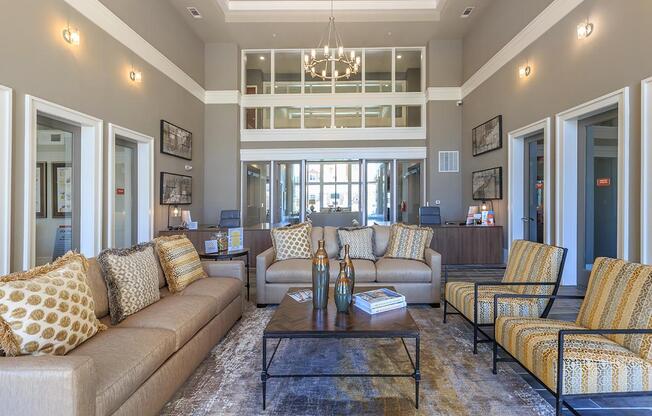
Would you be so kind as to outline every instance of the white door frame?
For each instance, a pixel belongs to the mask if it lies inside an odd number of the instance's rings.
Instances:
[[[641,163],[642,174],[641,193],[641,262],[645,264],[652,264],[652,234],[650,231],[652,228],[652,77],[641,80],[641,144],[642,148]]]
[[[80,252],[88,258],[97,255],[101,249],[102,236],[102,150],[103,124],[102,120],[42,99],[29,95],[25,95],[25,134],[24,177],[23,181],[24,201],[23,227],[24,231],[22,268],[26,270],[34,266],[35,262],[35,175],[35,170],[37,147],[37,114],[39,113],[81,125],[81,156],[80,168],[81,172],[80,213]]]
[[[562,112],[556,115],[556,153],[555,157],[556,173],[556,181],[555,198],[556,202],[555,219],[555,229],[556,245],[569,248],[562,281],[563,285],[575,285],[577,281],[578,250],[577,246],[578,212],[578,172],[576,168],[579,154],[578,143],[578,120],[600,113],[613,106],[618,106],[618,211],[617,256],[629,261],[634,255],[630,241],[631,221],[629,212],[631,191],[630,187],[631,179],[630,165],[632,145],[629,130],[629,87],[626,87]]]
[[[0,275],[8,274],[10,272],[11,252],[11,202],[12,146],[13,92],[11,88],[0,85]]]
[[[553,244],[553,207],[552,192],[554,180],[553,175],[553,146],[551,138],[551,117],[543,119],[508,133],[508,247],[511,247],[512,240],[523,239],[525,235],[525,229],[521,218],[525,217],[524,206],[524,192],[526,179],[524,175],[525,138],[530,135],[539,131],[543,131],[544,147],[544,176],[545,180],[544,187],[544,244]]]
[[[114,227],[115,223],[115,174],[114,170],[115,160],[115,149],[116,135],[137,144],[137,188],[138,192],[137,199],[137,239],[138,243],[149,241],[153,239],[154,229],[154,138],[150,136],[125,128],[115,124],[108,123],[108,146],[106,162],[107,166],[107,184],[106,195],[107,223],[105,231],[107,247],[114,247],[115,243]],[[146,195],[146,198],[140,197]]]

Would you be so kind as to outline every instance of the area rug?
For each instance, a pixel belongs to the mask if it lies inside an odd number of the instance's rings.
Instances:
[[[550,405],[507,365],[501,365],[497,376],[491,373],[491,354],[489,344],[482,344],[478,355],[473,356],[470,327],[458,317],[451,317],[448,324],[442,324],[442,310],[420,305],[408,308],[421,330],[421,379],[420,410],[414,409],[414,383],[412,379],[351,379],[341,378],[273,379],[268,381],[267,410],[262,410],[261,359],[262,331],[276,308],[258,309],[249,304],[242,318],[201,364],[192,376],[162,410],[162,415],[335,415],[344,414],[367,415],[550,415],[554,413]],[[410,372],[411,366],[400,340],[284,340],[278,349],[272,369],[277,373],[314,371],[331,372]],[[406,340],[409,350],[414,354],[413,342]]]

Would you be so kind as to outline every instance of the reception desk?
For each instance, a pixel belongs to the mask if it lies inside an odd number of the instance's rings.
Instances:
[[[443,225],[441,226],[432,226],[434,233],[431,248],[442,255],[442,264],[503,264],[503,226],[473,226]],[[272,246],[269,223],[244,227],[244,245],[250,249],[250,262],[254,265],[256,256],[268,248]],[[197,230],[184,230],[162,231],[158,235],[186,234],[198,251],[204,251],[204,242],[209,239],[212,234],[224,229],[208,227],[201,227]]]

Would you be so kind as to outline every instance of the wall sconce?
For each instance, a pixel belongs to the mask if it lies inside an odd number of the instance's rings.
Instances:
[[[582,39],[584,39],[588,37],[592,34],[594,27],[593,23],[590,23],[587,19],[587,21],[580,23],[577,27],[577,38],[581,40]]]
[[[64,40],[68,43],[77,46],[79,46],[80,42],[80,34],[78,30],[79,29],[71,29],[69,25],[65,28],[64,28],[62,32]]]
[[[519,67],[519,78],[523,78],[528,77],[531,73],[531,68],[528,63],[526,65]]]
[[[142,72],[138,71],[136,71],[132,69],[129,74],[129,79],[130,77],[131,81],[138,83],[142,82]]]

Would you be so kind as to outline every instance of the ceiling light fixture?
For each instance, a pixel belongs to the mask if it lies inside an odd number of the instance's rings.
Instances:
[[[359,73],[360,68],[360,56],[356,56],[354,49],[349,54],[345,53],[343,44],[335,25],[335,20],[333,12],[333,0],[331,0],[331,13],[328,25],[319,43],[318,49],[312,49],[309,54],[304,55],[304,70],[314,78],[319,78],[325,80],[349,79],[351,75]],[[334,65],[339,64],[344,67],[344,71],[340,72]]]
[[[79,46],[80,42],[80,34],[78,30],[79,29],[71,29],[69,24],[66,28],[64,28],[62,33],[63,35],[64,40],[68,43],[77,46]]]
[[[402,54],[401,56],[400,54],[396,56],[398,60],[399,59],[402,59]]]
[[[580,23],[577,27],[577,36],[579,40],[584,39],[588,37],[592,34],[594,27],[593,23],[592,23],[587,20],[587,21]]]
[[[265,56],[262,55],[258,58],[262,61],[266,60],[265,59]]]

